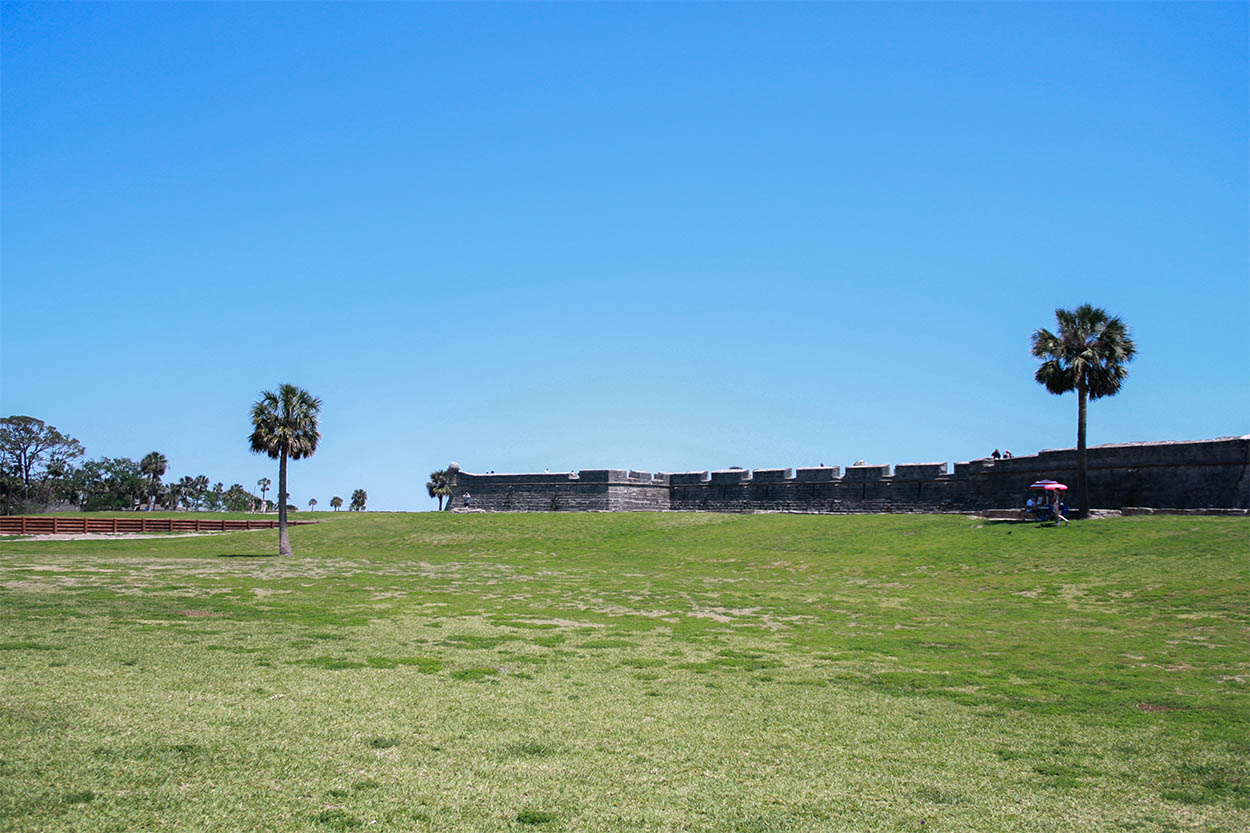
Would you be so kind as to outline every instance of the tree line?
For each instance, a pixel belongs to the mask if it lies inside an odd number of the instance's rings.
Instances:
[[[169,510],[251,512],[267,510],[272,502],[266,498],[271,482],[267,477],[258,480],[256,494],[239,483],[214,482],[206,475],[186,476],[165,483],[168,461],[164,454],[154,450],[140,460],[124,457],[104,457],[85,461],[85,448],[76,438],[33,416],[14,415],[0,420],[0,513],[17,514],[73,507],[85,511],[155,509]],[[364,511],[367,499],[365,490],[357,489],[352,495],[348,510]],[[335,511],[344,506],[344,499],[334,495],[328,504]],[[315,508],[317,500],[311,499],[308,508]]]

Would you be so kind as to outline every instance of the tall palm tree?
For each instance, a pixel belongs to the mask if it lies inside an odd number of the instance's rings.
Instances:
[[[428,493],[430,497],[437,498],[439,511],[443,510],[443,501],[445,497],[449,497],[452,493],[449,474],[448,470],[441,470],[430,473],[430,479],[426,485]]]
[[[167,458],[159,452],[153,451],[143,457],[140,464],[141,472],[148,476],[148,512],[152,511],[154,504],[155,494],[161,482],[159,478],[167,472]]]
[[[1114,395],[1119,391],[1128,374],[1126,364],[1135,356],[1136,348],[1128,327],[1119,317],[1110,317],[1105,310],[1086,304],[1074,310],[1055,310],[1058,327],[1057,335],[1043,328],[1036,330],[1032,337],[1032,354],[1043,361],[1035,373],[1035,380],[1056,396],[1076,389],[1078,396],[1078,420],[1077,443],[1079,514],[1083,517],[1088,515],[1090,507],[1087,482],[1086,417],[1088,400]]]
[[[310,511],[314,510],[318,502],[315,498],[310,498],[308,502],[309,509]]]
[[[281,384],[277,392],[263,391],[251,409],[252,433],[250,437],[251,450],[279,460],[278,504],[279,508],[279,555],[292,554],[287,525],[287,458],[297,460],[314,454],[321,436],[317,426],[322,401],[301,388],[290,384]]]
[[[340,496],[335,496],[331,498],[330,504],[333,510],[337,511],[343,504],[343,500]]]
[[[349,509],[353,511],[364,511],[367,500],[367,492],[363,489],[355,489],[352,495],[351,502]]]
[[[271,485],[271,480],[268,478],[262,478],[257,481],[258,488],[262,491],[262,501],[261,510],[264,511],[264,506],[266,502],[266,494]]]

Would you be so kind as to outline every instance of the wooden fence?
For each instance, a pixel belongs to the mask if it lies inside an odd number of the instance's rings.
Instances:
[[[92,517],[84,515],[69,517],[27,516],[0,516],[0,534],[79,534],[177,532],[232,531],[276,528],[279,520],[178,518],[128,517]],[[287,521],[290,526],[317,523],[317,521],[295,521]]]

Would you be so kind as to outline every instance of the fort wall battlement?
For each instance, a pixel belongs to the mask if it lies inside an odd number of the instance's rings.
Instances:
[[[1047,477],[1070,485],[1068,503],[1076,506],[1076,449],[1056,449],[1007,459],[984,458],[950,465],[944,462],[792,468],[734,469],[656,474],[622,469],[592,469],[562,473],[473,474],[452,465],[452,505],[461,508],[468,493],[471,507],[491,511],[651,511],[674,510],[734,512],[903,513],[966,512],[1020,506],[1029,483]],[[1091,506],[1097,508],[1250,509],[1250,435],[1188,442],[1157,442],[1102,445],[1088,448],[1088,480]]]

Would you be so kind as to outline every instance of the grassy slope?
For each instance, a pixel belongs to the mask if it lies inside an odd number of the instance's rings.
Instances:
[[[1247,553],[1250,525],[1242,519],[1135,518],[1050,527],[979,523],[956,517],[727,515],[315,515],[335,522],[291,530],[296,556],[278,559],[274,532],[120,541],[0,543],[0,830],[693,830],[720,831],[881,830],[1245,830],[1250,824],[1250,783],[1247,779]]]

